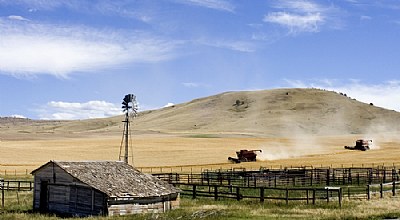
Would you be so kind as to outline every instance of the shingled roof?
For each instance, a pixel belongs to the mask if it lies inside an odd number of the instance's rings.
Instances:
[[[130,165],[120,161],[90,161],[78,162],[56,161],[51,161],[43,166],[45,166],[50,163],[53,163],[78,180],[104,193],[110,197],[128,197],[132,198],[155,197],[165,196],[180,192],[180,190],[165,182],[149,174],[144,174]],[[39,168],[31,173],[35,174],[40,168]]]

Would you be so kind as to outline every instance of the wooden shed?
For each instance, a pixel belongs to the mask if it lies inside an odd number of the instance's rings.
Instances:
[[[143,173],[128,164],[118,161],[89,161],[79,162],[51,161],[31,172],[34,177],[34,190],[33,209],[36,211],[52,213],[69,216],[114,215],[122,215],[138,213],[148,213],[163,212],[174,208],[179,207],[179,198],[180,190],[169,184],[151,175]]]

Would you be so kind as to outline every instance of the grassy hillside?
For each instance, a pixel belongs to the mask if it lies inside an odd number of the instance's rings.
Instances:
[[[133,127],[136,132],[191,133],[243,134],[259,136],[275,136],[284,137],[303,134],[316,135],[368,134],[369,133],[399,131],[400,113],[357,101],[346,96],[335,92],[316,89],[274,89],[276,90],[229,92],[193,100],[188,102],[157,110],[141,112],[134,121]],[[70,121],[36,121],[23,119],[7,120],[0,120],[3,138],[7,136],[7,132],[16,133],[20,136],[41,135],[45,137],[51,134],[76,137],[82,134],[86,135],[92,133],[105,133],[111,135],[119,134],[122,130],[122,116],[112,117],[113,118]]]
[[[400,113],[359,102],[338,93],[314,89],[277,89],[273,90],[242,92],[229,92],[196,100],[160,110],[144,113],[138,118],[136,128],[142,130],[158,130],[166,132],[172,131],[193,132],[219,132],[246,133],[271,136],[285,136],[300,133],[324,135],[370,133],[368,132],[399,130]]]

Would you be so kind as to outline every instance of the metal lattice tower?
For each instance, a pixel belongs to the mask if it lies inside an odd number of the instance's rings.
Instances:
[[[137,111],[138,109],[136,100],[136,96],[132,94],[129,94],[124,97],[122,104],[122,108],[125,115],[124,124],[124,129],[120,147],[119,160],[122,161],[122,157],[125,163],[129,163],[129,148],[131,148],[132,155],[130,156],[132,160],[131,159],[132,166],[133,164],[133,156],[132,147],[131,128],[130,124],[131,120],[137,116]],[[124,152],[122,155],[122,150],[124,147]]]

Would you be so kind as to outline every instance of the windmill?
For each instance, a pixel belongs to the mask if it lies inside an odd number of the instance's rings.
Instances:
[[[122,108],[125,115],[124,124],[124,129],[120,147],[119,160],[122,161],[122,157],[125,163],[129,163],[129,146],[133,151],[132,146],[132,141],[130,127],[130,121],[137,116],[137,111],[138,109],[136,100],[136,96],[132,94],[129,94],[124,97],[122,104]],[[133,164],[133,152],[131,157],[132,159],[132,166]],[[122,156],[122,150],[124,147],[124,153]]]

